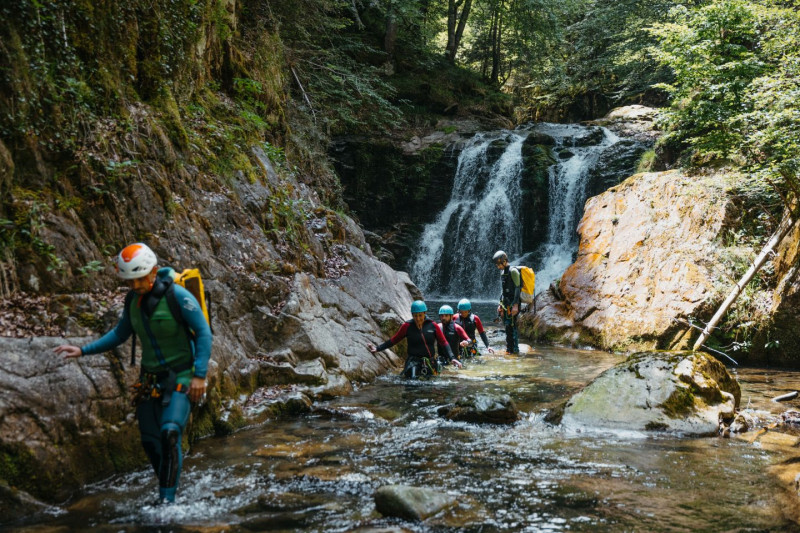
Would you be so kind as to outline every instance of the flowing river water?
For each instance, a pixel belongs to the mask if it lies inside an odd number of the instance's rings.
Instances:
[[[435,380],[411,382],[392,374],[360,386],[352,395],[316,405],[310,415],[271,420],[228,437],[202,439],[187,457],[176,504],[153,507],[157,481],[147,469],[88,486],[72,499],[13,529],[37,531],[349,531],[367,528],[395,531],[797,531],[782,518],[776,497],[779,489],[765,469],[781,457],[737,438],[694,438],[655,433],[609,433],[569,430],[547,423],[543,416],[621,358],[607,352],[539,347],[520,358],[486,355],[459,371],[449,370]],[[408,522],[376,513],[373,492],[383,484],[404,484],[425,487],[457,495],[459,506],[421,522]],[[437,414],[437,409],[465,395],[481,392],[510,394],[523,416],[510,427],[447,421]],[[739,369],[743,407],[777,414],[787,406],[770,402],[772,396],[800,387],[798,376],[792,372]],[[501,345],[500,331],[490,330],[491,343]]]

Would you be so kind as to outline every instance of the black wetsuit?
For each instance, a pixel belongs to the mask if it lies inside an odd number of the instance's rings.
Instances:
[[[448,352],[449,360],[453,359],[453,354],[447,341],[439,326],[429,319],[425,319],[420,329],[413,320],[404,322],[394,336],[377,347],[375,351],[381,351],[390,348],[406,337],[408,344],[407,357],[403,372],[406,377],[416,377],[434,369],[429,369],[423,364],[426,358],[432,366],[437,362],[435,356],[437,344]]]

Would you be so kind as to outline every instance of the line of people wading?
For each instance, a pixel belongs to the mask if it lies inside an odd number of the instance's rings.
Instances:
[[[398,331],[389,339],[377,346],[369,342],[367,348],[373,353],[387,349],[395,345],[405,338],[407,342],[407,355],[402,375],[411,379],[423,376],[436,374],[448,363],[461,368],[461,357],[468,357],[479,355],[476,333],[480,335],[485,346],[490,353],[495,353],[491,347],[481,321],[477,314],[471,312],[471,302],[465,298],[458,302],[458,316],[454,319],[454,310],[448,305],[443,305],[439,310],[440,323],[435,323],[426,316],[427,306],[423,300],[415,300],[411,306],[412,319],[403,323]],[[504,325],[506,338],[506,353],[514,355],[519,355],[517,319],[520,310],[521,276],[518,270],[509,264],[507,254],[501,250],[494,254],[493,262],[501,272],[501,282],[502,290],[497,312]]]
[[[191,292],[175,282],[175,271],[169,267],[159,268],[156,254],[144,243],[135,243],[124,248],[116,258],[115,265],[118,277],[125,281],[130,289],[126,296],[122,314],[116,326],[99,339],[83,346],[65,344],[55,348],[54,352],[68,358],[105,352],[122,344],[133,335],[143,341],[139,380],[133,387],[133,399],[143,448],[159,481],[159,494],[156,504],[174,502],[182,466],[182,436],[189,418],[191,405],[205,398],[206,376],[212,345],[212,332],[202,305]],[[390,348],[405,338],[408,342],[408,354],[402,375],[414,378],[438,373],[443,365],[449,364],[461,368],[460,356],[478,355],[477,334],[489,352],[493,353],[480,318],[471,311],[471,302],[465,298],[458,302],[458,316],[448,304],[439,308],[440,324],[426,318],[427,305],[419,299],[411,304],[412,319],[404,323],[394,336],[376,347],[370,343],[367,348],[373,353]],[[493,259],[498,269],[502,270],[502,295],[497,311],[505,325],[507,350],[511,355],[519,353],[516,318],[519,311],[521,282],[519,272],[508,264],[506,253],[498,250]]]

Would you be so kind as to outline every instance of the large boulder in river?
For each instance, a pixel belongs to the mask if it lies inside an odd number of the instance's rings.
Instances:
[[[736,380],[719,361],[702,352],[643,352],[632,355],[625,361],[606,371],[566,403],[561,421],[566,427],[577,428],[589,427],[618,430],[655,430],[674,431],[687,434],[711,434],[717,432],[721,420],[732,420],[741,395],[740,388]]]
[[[723,261],[724,248],[720,237],[733,218],[733,210],[723,176],[689,176],[679,171],[637,174],[613,188],[588,200],[578,230],[580,242],[576,261],[566,270],[559,282],[537,297],[537,313],[521,315],[520,328],[522,334],[542,340],[595,346],[624,351],[685,348],[693,331],[675,320],[702,315],[710,310],[724,288],[719,282],[734,274],[724,270],[730,261]]]

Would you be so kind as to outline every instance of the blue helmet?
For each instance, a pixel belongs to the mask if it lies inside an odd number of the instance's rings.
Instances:
[[[452,315],[455,313],[454,312],[451,306],[447,305],[443,305],[439,310],[438,314],[441,315]]]
[[[424,301],[420,300],[416,300],[412,303],[411,308],[411,313],[413,314],[427,311],[427,307]]]
[[[468,299],[464,298],[459,301],[457,307],[459,311],[467,311],[471,310],[471,303]]]

